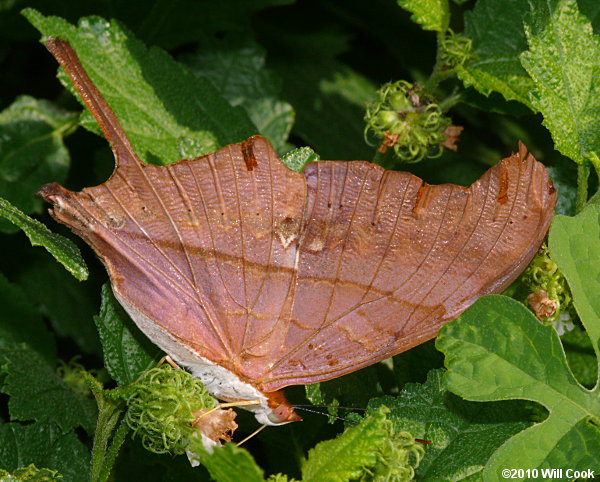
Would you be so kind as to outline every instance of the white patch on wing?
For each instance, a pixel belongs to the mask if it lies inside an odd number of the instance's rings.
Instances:
[[[189,369],[193,376],[200,379],[211,395],[218,399],[225,400],[257,400],[260,404],[243,406],[241,407],[254,413],[258,423],[274,426],[286,423],[276,422],[277,417],[269,406],[267,397],[255,387],[242,381],[232,372],[208,360],[181,343],[166,330],[158,325],[128,302],[113,287],[113,292],[116,298],[143,333],[154,343],[171,357],[176,362]]]

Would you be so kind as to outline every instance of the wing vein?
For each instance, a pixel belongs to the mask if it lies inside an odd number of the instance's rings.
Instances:
[[[518,187],[513,199],[510,209],[503,226],[499,234],[493,244],[488,251],[485,257],[481,259],[480,263],[479,263],[454,291],[441,301],[441,303],[445,302],[451,295],[457,291],[469,280],[482,264],[490,255],[495,248],[502,236],[508,224],[508,222],[514,209],[518,197],[516,194],[519,192]],[[522,165],[521,163],[519,170],[517,186],[519,186],[521,184],[522,172]],[[527,197],[531,183],[528,183],[525,197]],[[431,291],[439,282],[440,278],[430,290]],[[533,163],[531,163],[531,168],[533,168]],[[431,310],[426,313],[428,314],[433,310]],[[486,202],[487,200],[487,193],[486,195]],[[445,274],[447,270],[443,273]]]
[[[192,294],[185,289],[177,280],[169,275],[155,264],[147,257],[138,251],[130,245],[127,245],[127,248],[119,252],[125,252],[129,250],[135,254],[141,260],[143,260],[146,265],[150,266],[184,294],[193,301],[197,301],[196,293]],[[181,274],[181,273],[164,252],[153,242],[151,238],[142,226],[138,223],[136,219],[122,203],[121,204],[116,195],[106,183],[104,187],[132,221],[144,235],[154,246],[158,253],[168,262]],[[200,306],[209,321],[214,326],[211,315],[202,304]],[[82,203],[81,207],[93,218],[93,215]],[[114,239],[123,244],[123,240],[114,235]],[[91,194],[87,193],[92,202],[96,203]],[[228,348],[223,343],[223,347],[227,352]],[[218,336],[219,333],[214,334]],[[186,278],[182,276],[184,280]]]
[[[246,266],[245,262],[246,260],[245,233],[240,197],[237,171],[236,171],[230,145],[228,147],[230,164],[233,174],[233,178],[235,186],[235,192],[237,203],[237,207],[239,223],[241,250],[241,257],[242,277],[244,296],[244,300],[245,300],[243,308],[245,312],[245,317],[244,330],[240,346],[243,347],[246,339],[249,321],[249,311],[247,287]]]

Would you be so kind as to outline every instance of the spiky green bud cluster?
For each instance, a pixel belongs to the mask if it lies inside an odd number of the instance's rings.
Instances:
[[[450,70],[462,65],[468,60],[472,58],[472,40],[459,33],[455,33],[451,30],[449,30],[444,34],[440,49],[439,54],[442,67],[441,68],[445,70]]]
[[[76,356],[67,363],[62,360],[59,360],[59,364],[57,368],[57,375],[63,379],[75,392],[85,397],[89,398],[93,395],[86,380],[86,373],[94,376],[98,375],[96,370],[85,370],[87,369],[76,360],[80,357]]]
[[[369,133],[383,140],[380,146],[380,152],[385,152],[386,147],[393,147],[395,154],[404,162],[417,162],[426,157],[436,157],[441,155],[442,147],[440,143],[445,140],[444,130],[450,125],[450,119],[443,116],[440,107],[425,95],[421,87],[405,81],[398,81],[383,85],[377,92],[378,99],[367,106],[365,118],[366,125],[365,136],[368,142]]]
[[[541,289],[546,291],[549,299],[556,302],[556,310],[553,315],[549,316],[546,321],[552,322],[558,319],[561,313],[566,313],[568,309],[572,307],[572,297],[568,285],[564,276],[555,262],[551,259],[548,247],[544,243],[530,264],[524,272],[521,279],[524,284],[531,293],[535,292]]]
[[[216,407],[216,402],[210,395],[201,382],[185,371],[174,369],[167,364],[146,371],[138,381],[126,388],[124,397],[128,406],[125,420],[136,436],[140,436],[144,447],[148,450],[157,453],[167,453],[180,454],[184,453],[189,444],[191,437],[197,430],[191,426],[195,420],[194,411],[210,409]]]
[[[425,449],[421,443],[416,442],[410,433],[405,431],[395,432],[392,422],[389,422],[389,428],[390,436],[380,448],[377,454],[377,462],[373,467],[366,469],[360,480],[361,482],[374,481],[378,482],[391,481],[410,481],[414,479],[416,469],[419,465],[425,453]]]
[[[59,472],[46,468],[39,469],[33,464],[15,470],[12,474],[5,470],[0,469],[0,482],[51,482],[64,478]]]

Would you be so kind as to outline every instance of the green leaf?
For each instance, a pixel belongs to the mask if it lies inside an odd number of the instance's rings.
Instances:
[[[220,482],[237,482],[241,480],[245,482],[264,482],[264,477],[263,472],[248,451],[239,447],[232,443],[228,443],[221,447],[215,447],[212,453],[208,452],[200,446],[194,451],[197,455],[200,462],[209,472],[213,480]]]
[[[373,467],[376,463],[379,450],[390,436],[390,423],[385,416],[387,409],[379,409],[356,426],[348,429],[336,439],[322,442],[309,451],[308,458],[302,467],[302,479],[306,482],[316,481],[331,482],[341,482],[356,479],[363,475],[365,467]]]
[[[265,50],[249,38],[230,35],[220,40],[216,39],[205,43],[197,53],[182,58],[199,77],[209,79],[219,92],[234,106],[243,106],[260,133],[269,139],[278,153],[283,152],[287,138],[294,122],[295,112],[291,105],[280,100],[281,81],[275,73],[265,68]]]
[[[457,68],[457,73],[466,86],[471,86],[486,96],[493,92],[498,92],[504,96],[506,100],[516,100],[535,110],[529,95],[535,84],[521,64],[518,56],[527,49],[527,42],[521,19],[528,17],[537,30],[546,23],[559,0],[531,0],[527,2],[520,0],[478,0],[473,10],[465,14],[465,35],[471,39],[476,60],[462,67]],[[594,14],[598,12],[597,0],[580,0],[580,7],[585,13]],[[596,17],[596,22],[600,24],[600,17]]]
[[[567,280],[573,296],[575,307],[588,334],[597,357],[600,362],[600,300],[598,294],[600,290],[600,205],[590,205],[575,217],[558,216],[554,218],[550,231],[549,246],[552,256]]]
[[[525,28],[530,50],[521,54],[521,62],[532,78],[535,86],[530,98],[535,109],[541,112],[544,117],[543,123],[551,133],[557,150],[578,163],[585,163],[593,153],[600,154],[600,37],[594,35],[591,23],[578,11],[576,0],[561,0],[547,25],[539,34],[535,34],[529,25]]]
[[[532,86],[531,80],[520,64],[518,56],[527,47],[522,25],[513,19],[523,17],[526,6],[519,0],[509,0],[502,2],[495,0],[479,0],[471,11],[465,13],[465,35],[472,40],[472,46],[475,60],[464,66],[464,69],[457,67],[457,73],[466,86],[472,86],[487,97],[492,92],[499,92],[508,100],[516,100],[530,106],[528,94]]]
[[[39,467],[49,468],[63,474],[63,481],[84,482],[89,482],[88,474],[90,454],[86,447],[80,442],[74,432],[70,431],[65,433],[54,424],[37,423],[26,425],[16,423],[0,424],[0,467],[12,472],[20,467],[25,467],[32,463]]]
[[[33,246],[42,246],[74,276],[79,280],[85,280],[88,276],[88,270],[79,250],[73,242],[62,236],[52,232],[43,224],[36,220],[31,218],[4,199],[0,198],[0,216],[8,220],[12,223],[20,228],[27,236]]]
[[[443,327],[437,339],[436,346],[445,353],[448,370],[445,381],[448,388],[464,398],[480,401],[511,399],[529,399],[541,404],[550,411],[548,418],[511,438],[496,451],[490,459],[484,473],[484,480],[500,480],[500,470],[508,467],[589,469],[600,470],[600,459],[593,460],[593,454],[600,453],[600,399],[598,390],[591,392],[580,386],[568,368],[560,340],[553,327],[540,324],[526,307],[512,299],[496,295],[481,298],[455,321]],[[579,438],[584,432],[587,439]]]
[[[51,181],[65,181],[70,162],[69,154],[62,139],[77,126],[77,114],[60,109],[50,102],[27,96],[20,96],[10,106],[0,113],[0,196],[6,199],[26,213],[41,212],[42,201],[34,196],[42,185]],[[0,221],[0,231],[15,232],[15,228],[4,221]]]
[[[271,141],[276,152],[282,153],[291,146],[286,142],[293,126],[295,118],[295,112],[293,108],[289,103],[270,97],[265,97],[249,103],[247,110],[248,114],[258,129],[261,134],[265,136]]]
[[[396,431],[407,430],[414,436],[431,442],[425,449],[425,455],[417,470],[417,477],[422,480],[461,480],[470,476],[480,476],[489,458],[496,449],[509,438],[529,425],[526,420],[528,414],[522,402],[501,402],[486,404],[465,401],[447,391],[442,382],[443,370],[431,370],[424,384],[407,384],[397,397],[387,396],[374,399],[369,402],[367,414],[383,405],[391,409],[388,418],[394,424]]]
[[[302,172],[306,166],[312,162],[320,161],[319,155],[309,147],[302,147],[288,152],[281,158],[282,162],[289,168],[297,172]]]
[[[457,67],[457,74],[466,86],[472,86],[481,93],[487,96],[492,92],[499,92],[508,100],[516,100],[531,108],[528,94],[534,84],[520,64],[518,56],[527,46],[521,21],[515,20],[522,18],[527,11],[527,3],[520,0],[479,0],[473,9],[465,14],[465,35],[472,40],[473,52],[477,59],[463,67]]]
[[[94,317],[103,348],[105,366],[112,377],[122,386],[135,382],[141,373],[154,365],[160,356],[161,351],[143,335],[114,297],[108,283],[102,287],[102,302],[99,315]]]
[[[399,5],[406,10],[412,13],[411,20],[420,25],[426,30],[444,32],[448,29],[450,18],[450,14],[448,0],[398,0]]]
[[[8,406],[10,415],[12,420],[46,422],[56,423],[64,431],[81,426],[89,433],[93,432],[97,414],[96,405],[93,400],[87,399],[72,389],[38,353],[24,345],[12,345],[14,346],[0,348],[0,361],[3,370],[7,375],[1,388],[3,392],[10,396]]]
[[[32,24],[46,36],[60,36],[71,43],[88,74],[117,115],[136,152],[143,161],[164,164],[181,159],[183,155],[181,144],[185,146],[185,157],[195,157],[215,150],[224,145],[241,141],[256,133],[256,129],[241,108],[232,107],[209,82],[195,77],[186,67],[175,61],[164,51],[156,47],[147,48],[127,30],[117,22],[109,22],[99,17],[81,18],[77,28],[58,17],[45,17],[35,10],[27,9],[24,14]],[[90,113],[86,111],[82,119],[83,126],[98,132],[98,128]]]
[[[533,86],[532,81],[520,67],[517,59],[512,60],[507,58],[498,56],[499,57],[488,57],[483,61],[475,61],[465,66],[457,66],[456,71],[458,76],[463,82],[465,86],[474,88],[481,93],[488,97],[492,92],[498,92],[508,101],[512,100],[520,102],[527,106],[533,110],[533,107],[529,99],[528,95]]]
[[[11,283],[0,273],[0,306],[2,307],[0,317],[0,349],[19,343],[26,343],[39,353],[47,363],[54,365],[56,361],[56,349],[54,336],[46,327],[40,315],[35,308],[31,305],[27,295],[18,285]]]

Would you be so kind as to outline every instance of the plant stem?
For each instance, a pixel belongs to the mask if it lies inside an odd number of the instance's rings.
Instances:
[[[444,80],[444,74],[448,75],[447,72],[442,72],[441,67],[441,56],[442,58],[441,52],[444,47],[444,32],[437,32],[437,38],[436,61],[431,74],[425,83],[425,87],[427,91],[432,92],[434,91],[442,80]]]
[[[461,93],[458,88],[455,88],[453,92],[447,97],[443,99],[439,102],[439,106],[442,112],[446,112],[450,110],[453,106],[460,102],[461,98]]]
[[[105,454],[103,462],[103,468],[99,475],[98,480],[103,482],[107,480],[114,465],[120,449],[129,431],[129,428],[125,420],[121,420],[120,424],[115,433],[109,448],[108,449]]]
[[[118,432],[113,439],[113,443],[109,446],[109,441],[118,422],[119,422],[122,411],[117,405],[108,406],[105,402],[103,407],[99,407],[99,414],[92,451],[92,461],[90,475],[91,482],[104,482],[107,480],[117,455],[112,448],[116,445],[118,435],[123,426],[128,429],[127,425],[122,422]],[[117,451],[123,441],[118,442]]]
[[[576,204],[575,208],[576,214],[580,212],[586,204],[588,196],[588,180],[590,171],[588,162],[584,162],[578,165],[577,176],[577,187]]]
[[[128,431],[128,427],[121,418],[123,411],[123,402],[112,400],[105,397],[102,384],[90,375],[85,379],[95,398],[98,406],[98,418],[94,435],[90,473],[90,482],[106,482],[115,463],[116,457]],[[113,437],[114,430],[121,419],[120,425]]]

